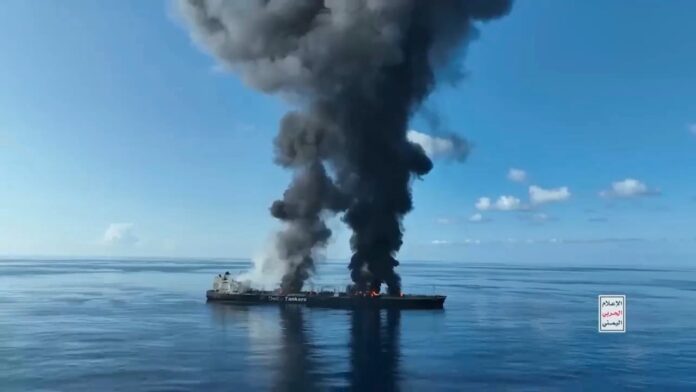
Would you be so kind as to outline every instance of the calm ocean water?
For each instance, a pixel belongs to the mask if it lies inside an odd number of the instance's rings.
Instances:
[[[89,260],[1,260],[0,265],[0,391],[92,391],[263,390],[286,391],[317,390],[403,391],[476,390],[612,390],[631,389],[696,390],[696,269],[689,267],[626,268],[481,264],[430,262],[405,262],[400,266],[406,292],[430,293],[437,291],[448,295],[444,311],[361,312],[269,306],[251,307],[205,304],[204,293],[216,273],[242,271],[249,266],[245,261]],[[597,294],[627,294],[627,334],[598,334],[597,329]],[[344,263],[325,263],[314,286],[347,284],[348,274]]]

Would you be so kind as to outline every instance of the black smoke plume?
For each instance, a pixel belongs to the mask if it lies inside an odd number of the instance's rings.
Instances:
[[[344,220],[352,229],[351,245],[354,252],[349,268],[358,289],[370,287],[376,291],[385,282],[391,294],[400,293],[400,279],[393,269],[398,265],[395,256],[402,244],[402,217],[413,208],[410,186],[411,179],[427,174],[433,165],[421,147],[408,141],[406,135],[409,119],[435,86],[435,73],[456,60],[468,41],[477,36],[476,21],[485,21],[505,15],[511,9],[509,0],[179,0],[180,8],[191,29],[194,39],[211,52],[228,68],[240,74],[249,85],[268,93],[278,93],[297,105],[298,110],[285,115],[275,142],[277,162],[296,173],[282,200],[273,203],[272,214],[286,223],[276,242],[278,256],[286,272],[282,284],[284,291],[297,291],[312,272],[317,251],[324,247],[331,234],[324,222],[325,213],[345,211]]]

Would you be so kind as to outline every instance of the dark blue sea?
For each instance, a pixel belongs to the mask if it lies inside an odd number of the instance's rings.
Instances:
[[[0,260],[0,391],[302,391],[343,390],[376,391],[506,390],[539,391],[570,390],[613,391],[631,389],[672,390],[696,390],[696,268],[657,266],[653,268],[484,264],[432,262],[404,262],[400,268],[406,293],[445,293],[448,297],[443,311],[352,311],[269,306],[243,307],[205,303],[204,293],[215,274],[226,271],[240,272],[249,268],[249,261],[169,260],[42,260]],[[627,298],[627,333],[598,334],[598,294],[625,294]],[[323,263],[313,285],[345,286],[349,275],[344,263]]]

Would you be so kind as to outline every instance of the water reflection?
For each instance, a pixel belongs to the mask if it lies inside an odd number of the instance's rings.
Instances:
[[[325,312],[296,305],[288,305],[276,307],[212,306],[214,321],[224,329],[226,335],[216,337],[228,347],[235,347],[223,354],[228,359],[225,366],[243,367],[244,377],[253,387],[276,391],[313,391],[338,388],[364,392],[373,390],[399,391],[401,350],[400,345],[401,312],[397,310],[366,309],[349,311],[344,314],[347,320],[339,313],[329,317],[335,319],[329,324],[335,328],[346,320],[349,327],[348,345],[349,351],[345,356],[326,358],[322,354],[334,354],[335,349],[316,344],[322,337],[313,335],[311,325],[307,320],[311,315],[322,317],[314,312]],[[331,341],[342,340],[340,329],[327,332],[335,337]],[[246,359],[241,362],[231,359],[241,355]]]
[[[280,341],[278,372],[273,387],[273,391],[314,391],[319,389],[316,374],[316,365],[310,356],[313,348],[313,344],[308,336],[308,331],[305,326],[304,317],[304,307],[297,305],[286,305],[280,307],[280,314],[282,333]]]
[[[400,351],[399,340],[400,319],[401,315],[399,310],[388,310],[364,309],[351,312],[351,327],[350,354],[351,368],[348,374],[348,379],[351,390],[365,391],[369,390],[392,391],[398,391]]]

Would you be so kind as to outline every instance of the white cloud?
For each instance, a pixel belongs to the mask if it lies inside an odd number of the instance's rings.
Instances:
[[[496,209],[503,211],[507,211],[516,210],[521,207],[521,202],[518,198],[511,196],[503,196],[505,195],[499,197],[495,204]]]
[[[134,232],[134,225],[131,223],[113,223],[108,226],[103,235],[102,240],[103,244],[111,246],[131,246],[136,244],[139,241]]]
[[[433,240],[429,243],[432,245],[439,246],[462,245],[477,245],[481,244],[481,241],[477,239],[471,239],[467,238],[465,239],[460,241],[438,240]]]
[[[506,177],[510,180],[514,182],[522,182],[526,181],[527,177],[527,173],[523,170],[515,168],[510,168]]]
[[[563,187],[548,189],[544,189],[537,186],[533,185],[529,187],[529,194],[530,200],[532,204],[541,204],[553,202],[557,202],[564,201],[570,198],[571,194],[568,187]]]
[[[475,205],[476,209],[483,211],[494,210],[505,211],[509,211],[521,209],[523,207],[520,199],[513,196],[502,195],[493,203],[489,197],[483,197],[479,198]]]
[[[472,222],[482,222],[483,220],[484,219],[482,214],[479,213],[475,213],[469,217],[469,221]]]
[[[428,156],[432,159],[438,159],[442,158],[462,161],[467,158],[470,148],[469,143],[464,139],[456,135],[436,136],[429,135],[415,130],[408,130],[407,137],[410,142],[420,145]]]
[[[695,123],[688,125],[689,130],[692,135],[696,136],[696,123]]]
[[[613,182],[610,189],[601,191],[599,196],[610,198],[629,198],[660,193],[659,191],[654,189],[650,189],[646,184],[638,180],[631,178],[626,178],[624,180]]]
[[[486,197],[483,197],[479,198],[475,205],[475,208],[482,211],[486,211],[490,209],[492,206],[490,198]]]

